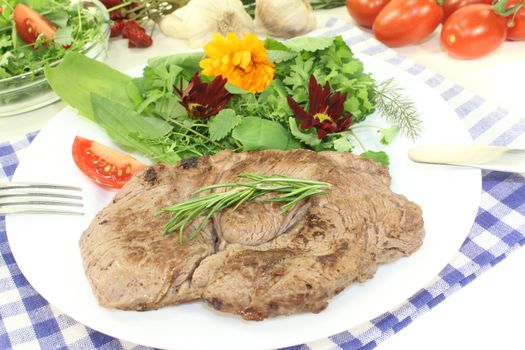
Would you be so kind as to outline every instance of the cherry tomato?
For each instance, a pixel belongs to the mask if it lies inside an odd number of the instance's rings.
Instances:
[[[523,7],[518,10],[518,13],[508,16],[508,22],[509,26],[507,36],[507,40],[515,40],[513,41],[521,40],[525,40],[525,7]],[[521,0],[509,0],[506,7],[508,8],[517,5],[523,1]]]
[[[454,12],[460,8],[472,4],[489,4],[489,5],[493,3],[493,0],[445,0],[444,4],[442,5],[444,11],[443,22]]]
[[[429,37],[431,34],[441,22],[443,15],[443,8],[437,4],[435,0],[391,0],[383,9],[376,18],[373,24],[373,31],[376,38],[380,41],[389,46],[394,47],[417,43]]]
[[[56,32],[56,28],[51,22],[34,10],[22,3],[16,5],[13,13],[13,17],[17,31],[22,40],[28,44],[33,44],[37,39],[39,35],[43,33],[48,38],[52,40]]]
[[[134,174],[145,167],[144,164],[132,157],[124,154],[99,143],[76,135],[72,148],[72,155],[75,163],[82,172],[98,184],[108,188],[120,188],[131,179]]]
[[[494,11],[492,5],[480,4],[475,4],[461,8],[452,14],[443,25],[441,33],[441,43],[443,48],[450,54],[458,58],[467,59],[477,58],[485,55],[497,49],[505,39],[507,35],[507,18],[497,15]]]
[[[346,6],[349,13],[352,18],[360,25],[367,28],[372,28],[373,23],[375,19],[379,13],[385,6],[390,0],[346,0]]]

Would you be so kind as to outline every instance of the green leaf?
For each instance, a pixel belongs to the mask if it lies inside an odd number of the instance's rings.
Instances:
[[[332,45],[336,37],[298,37],[282,42],[286,47],[293,51],[298,52],[304,51],[313,52],[325,49]]]
[[[195,52],[193,53],[184,53],[167,56],[152,58],[148,59],[148,66],[156,69],[161,66],[166,66],[175,65],[181,68],[185,77],[189,80],[195,73],[200,71],[199,63],[204,57],[204,52]]]
[[[271,50],[286,51],[290,51],[290,49],[281,41],[276,40],[272,38],[268,37],[264,42],[266,50]]]
[[[269,50],[267,51],[269,60],[277,64],[283,62],[290,60],[296,57],[299,54],[296,52],[289,51],[275,50]]]
[[[382,144],[387,145],[396,137],[400,130],[400,128],[399,127],[394,125],[393,127],[382,129],[378,132],[381,138],[380,141]]]
[[[216,141],[222,140],[224,138],[242,121],[242,116],[236,115],[234,110],[230,109],[224,109],[221,111],[209,121],[209,133],[211,140]]]
[[[307,145],[314,147],[320,144],[321,140],[318,137],[314,127],[309,130],[303,131],[305,129],[299,129],[295,118],[290,116],[289,120],[289,124],[290,130],[293,136],[299,140]]]
[[[144,139],[153,139],[165,136],[172,128],[169,124],[159,119],[149,118],[145,118],[129,108],[119,103],[95,93],[91,94],[92,108],[94,115],[94,120],[105,129],[109,136],[117,143],[122,145],[139,151],[150,157],[157,159],[165,153],[164,149],[153,143],[145,142]]]
[[[345,64],[342,68],[342,72],[348,74],[353,74],[361,72],[363,69],[363,65],[360,61],[356,60],[352,60],[352,61]]]
[[[233,130],[232,134],[233,138],[241,142],[245,151],[253,150],[274,149],[287,150],[300,148],[300,144],[292,138],[288,131],[280,123],[256,117],[244,117],[241,123]]]
[[[58,44],[64,46],[70,45],[72,43],[73,39],[72,33],[74,28],[70,27],[62,27],[64,28],[59,28],[56,32],[53,38],[54,41]]]
[[[143,101],[143,100],[139,86],[139,79],[134,79],[128,83],[127,86],[127,92],[128,96],[135,106],[136,107],[138,107]]]
[[[242,88],[236,86],[229,83],[226,83],[225,88],[229,93],[234,94],[240,95],[243,94],[251,94],[251,92]]]
[[[132,110],[134,105],[128,96],[127,91],[127,87],[132,78],[111,68],[105,64],[89,58],[79,53],[73,52],[69,52],[64,58],[61,64],[54,68],[46,66],[45,73],[48,82],[58,96],[68,104],[78,110],[81,114],[90,119],[94,119],[94,114],[91,101],[91,93],[95,92],[100,95],[105,97],[110,101],[117,101],[124,106]]]
[[[7,35],[3,35],[1,36],[0,37],[0,49],[8,47],[12,46],[11,45],[11,40],[9,36]]]
[[[53,12],[48,14],[47,13],[45,17],[59,28],[66,27],[70,16],[69,15],[67,11],[55,11]]]
[[[352,144],[349,140],[347,136],[341,136],[341,137],[333,141],[334,150],[338,151],[339,152],[349,152],[353,149],[353,145]]]
[[[14,56],[13,55],[10,51],[8,51],[1,55],[0,56],[0,66],[7,66],[8,63],[10,58]]]
[[[365,152],[360,155],[362,157],[371,159],[377,162],[386,166],[390,164],[388,155],[385,152],[381,151],[375,152],[377,151],[370,151],[370,150]]]

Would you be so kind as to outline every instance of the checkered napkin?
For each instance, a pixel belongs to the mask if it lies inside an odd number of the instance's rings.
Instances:
[[[355,349],[373,349],[384,340],[404,328],[421,315],[434,307],[506,257],[511,252],[525,244],[525,179],[519,175],[499,172],[483,172],[481,201],[472,229],[457,254],[429,284],[397,307],[363,324],[344,332],[310,343],[289,347],[288,350]],[[141,349],[145,348],[121,341],[90,329],[76,322],[47,303],[27,282],[16,265],[8,244],[5,229],[5,218],[0,218],[0,349],[94,349]],[[487,102],[482,98],[466,91],[460,86],[396,53],[350,23],[336,20],[326,22],[326,27],[318,31],[317,35],[342,35],[354,51],[379,58],[406,71],[429,86],[452,106],[477,143],[525,147],[525,120]],[[35,135],[31,134],[26,139],[13,143],[0,143],[0,181],[6,181],[11,178],[18,163],[18,156],[30,143]]]

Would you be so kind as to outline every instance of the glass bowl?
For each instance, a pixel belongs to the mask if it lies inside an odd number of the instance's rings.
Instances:
[[[4,117],[31,111],[47,105],[60,99],[53,91],[47,82],[44,73],[43,67],[34,71],[3,79],[0,79],[0,117]],[[80,52],[91,58],[102,60],[105,58],[108,44],[110,31],[109,22],[109,16],[107,11],[103,4],[97,0],[80,0],[86,10],[91,11],[100,22],[100,30],[104,39],[99,42],[88,43]],[[52,63],[51,66],[59,65],[60,60]]]

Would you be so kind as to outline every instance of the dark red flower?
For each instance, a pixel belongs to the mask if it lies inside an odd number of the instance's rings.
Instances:
[[[332,92],[328,81],[323,89],[312,74],[309,81],[309,111],[307,112],[290,96],[288,96],[288,104],[294,114],[301,122],[300,127],[304,129],[316,128],[319,140],[323,138],[329,133],[340,132],[346,130],[352,123],[352,114],[344,111],[344,103],[347,97],[347,93]]]
[[[231,98],[231,94],[225,89],[226,79],[222,78],[222,76],[218,76],[210,83],[203,83],[200,79],[198,73],[196,73],[184,91],[182,91],[182,81],[180,89],[174,86],[175,91],[181,96],[181,103],[186,109],[190,116],[197,118],[208,118],[217,114],[224,108]]]

